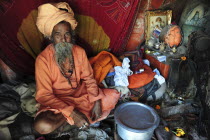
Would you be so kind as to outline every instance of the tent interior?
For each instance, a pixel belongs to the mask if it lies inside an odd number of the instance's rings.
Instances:
[[[151,107],[156,111],[160,118],[160,123],[151,135],[151,139],[156,140],[167,140],[177,135],[174,129],[181,128],[185,133],[183,137],[176,137],[181,139],[198,140],[205,140],[210,139],[210,42],[210,0],[62,0],[62,2],[67,2],[74,12],[78,25],[75,30],[75,43],[85,49],[88,59],[97,57],[96,61],[100,63],[99,55],[108,52],[123,63],[125,58],[129,58],[130,62],[130,67],[134,75],[126,76],[130,84],[125,89],[121,89],[121,97],[118,102],[117,106],[127,102],[139,102],[147,105]],[[42,4],[46,3],[61,2],[61,0],[0,0],[0,111],[0,140],[20,139],[19,140],[78,139],[101,139],[113,139],[118,140],[122,139],[118,134],[115,122],[114,111],[104,120],[99,123],[93,125],[86,131],[67,127],[50,134],[44,135],[38,134],[33,128],[33,121],[38,108],[37,104],[34,98],[36,92],[35,75],[35,62],[36,58],[45,48],[50,42],[49,38],[45,37],[37,28],[36,23],[38,13],[37,8]],[[109,70],[103,73],[104,77],[95,77],[98,82],[100,88],[110,88],[101,81],[111,82],[108,76]],[[98,71],[95,64],[91,63],[94,72]],[[144,139],[143,134],[136,139]],[[177,29],[179,37],[175,36]],[[156,75],[162,78],[155,78]],[[82,133],[85,138],[81,138]]]

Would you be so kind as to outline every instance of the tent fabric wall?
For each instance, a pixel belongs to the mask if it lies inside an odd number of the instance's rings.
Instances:
[[[51,2],[59,2],[55,0],[7,0],[9,1],[4,0],[0,2],[0,37],[0,57],[10,68],[16,72],[20,72],[26,74],[34,74],[34,63],[36,55],[38,55],[39,51],[42,46],[32,47],[29,49],[30,45],[25,46],[26,43],[20,42],[17,37],[17,34],[23,21],[29,14],[32,10],[37,9],[38,6],[44,3]],[[99,45],[99,50],[105,49],[109,49],[113,53],[117,55],[123,53],[128,40],[129,34],[131,31],[139,6],[140,0],[92,0],[83,0],[79,1],[73,0],[65,0],[63,1],[68,2],[76,14],[92,17],[96,22],[99,26],[97,27],[102,27],[104,33],[108,35],[110,42],[106,47],[100,48]],[[95,41],[93,40],[82,39],[91,45],[90,41]],[[87,21],[83,23],[84,25],[79,26],[84,26],[89,23],[88,19]],[[31,52],[36,52],[33,54],[25,50],[31,50]],[[88,34],[90,33],[88,30],[84,33]],[[27,42],[28,40],[24,40]]]
[[[12,0],[4,1],[4,0],[0,2],[1,5],[0,14],[0,58],[14,71],[18,73],[27,74],[25,75],[30,75],[34,74],[34,58],[23,49],[20,44],[17,38],[17,33],[22,21],[28,14],[31,10],[37,8],[37,6],[44,2],[46,2],[46,0],[26,0],[28,1],[22,0]]]
[[[100,26],[103,28],[102,32],[104,31],[108,36],[110,40],[110,44],[106,44],[109,45],[101,48],[109,49],[112,53],[114,53],[115,55],[119,55],[123,53],[129,37],[129,33],[131,32],[140,3],[141,0],[91,0],[75,1],[77,0],[72,1],[70,0],[69,2],[76,14],[92,17],[99,26],[98,28],[100,31]],[[92,27],[88,19],[86,23],[82,25],[77,25],[80,26],[89,26],[91,30],[93,28]],[[86,30],[88,31],[84,31],[84,33],[88,34],[89,36],[90,30]],[[94,37],[93,39],[89,41],[95,41]],[[102,49],[99,48],[100,52]],[[97,36],[96,38],[95,36],[96,40],[97,42]],[[94,35],[94,33],[90,35]],[[86,40],[89,44],[88,40]],[[89,25],[84,25],[87,24]]]

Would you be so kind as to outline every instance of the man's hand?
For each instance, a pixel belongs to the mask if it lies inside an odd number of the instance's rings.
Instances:
[[[85,115],[80,112],[76,110],[75,110],[71,113],[70,117],[72,117],[72,119],[73,119],[76,126],[82,129],[87,128],[89,124],[87,119]]]
[[[99,101],[95,101],[95,104],[92,110],[91,119],[94,121],[100,118],[102,114],[101,105],[101,100],[97,100]]]

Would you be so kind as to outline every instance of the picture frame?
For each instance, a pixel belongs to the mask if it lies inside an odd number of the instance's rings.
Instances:
[[[145,32],[146,46],[147,44],[147,43],[151,36],[154,30],[160,30],[160,32],[162,28],[163,28],[167,25],[171,24],[172,14],[172,10],[156,10],[154,11],[146,11],[145,18]]]

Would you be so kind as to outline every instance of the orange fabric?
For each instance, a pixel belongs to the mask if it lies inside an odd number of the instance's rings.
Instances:
[[[51,43],[36,59],[36,81],[37,87],[36,100],[41,104],[40,111],[50,110],[54,110],[59,111],[66,117],[68,123],[72,125],[74,124],[73,118],[69,117],[71,113],[75,108],[81,112],[86,115],[90,123],[93,123],[90,117],[91,111],[94,105],[94,101],[101,99],[102,103],[102,115],[102,119],[106,118],[110,111],[110,110],[114,108],[119,98],[120,94],[116,90],[110,89],[105,89],[101,90],[97,85],[95,80],[93,77],[93,72],[90,64],[88,60],[85,51],[81,47],[77,46],[73,46],[73,53],[75,64],[75,70],[72,75],[71,80],[72,86],[76,87],[78,82],[80,85],[77,89],[73,89],[66,79],[62,74],[59,69],[55,61],[54,56],[54,48]]]
[[[113,68],[115,66],[122,66],[122,63],[112,54],[106,51],[103,51],[98,54],[98,55],[94,57],[89,60],[91,65],[92,65],[94,73],[94,77],[96,80],[99,85],[104,79],[112,67]]]
[[[62,21],[65,21],[70,23],[72,29],[73,31],[76,27],[77,26],[77,22],[74,17],[74,13],[70,7],[69,7],[68,3],[64,2],[58,2],[60,3],[49,4],[51,3],[44,4],[38,7],[38,13],[37,22],[36,24],[40,32],[41,32],[46,36],[51,36],[51,34],[55,25]],[[61,10],[58,8],[66,9],[68,11]]]
[[[170,66],[166,64],[160,62],[155,58],[149,55],[145,54],[145,58],[148,59],[152,67],[157,68],[160,72],[162,76],[166,79],[168,78],[168,74],[169,72]]]
[[[138,88],[143,86],[151,82],[154,78],[155,74],[149,66],[145,65],[143,65],[144,71],[144,72],[138,74],[134,74],[128,77],[129,83],[128,89],[129,88]]]

